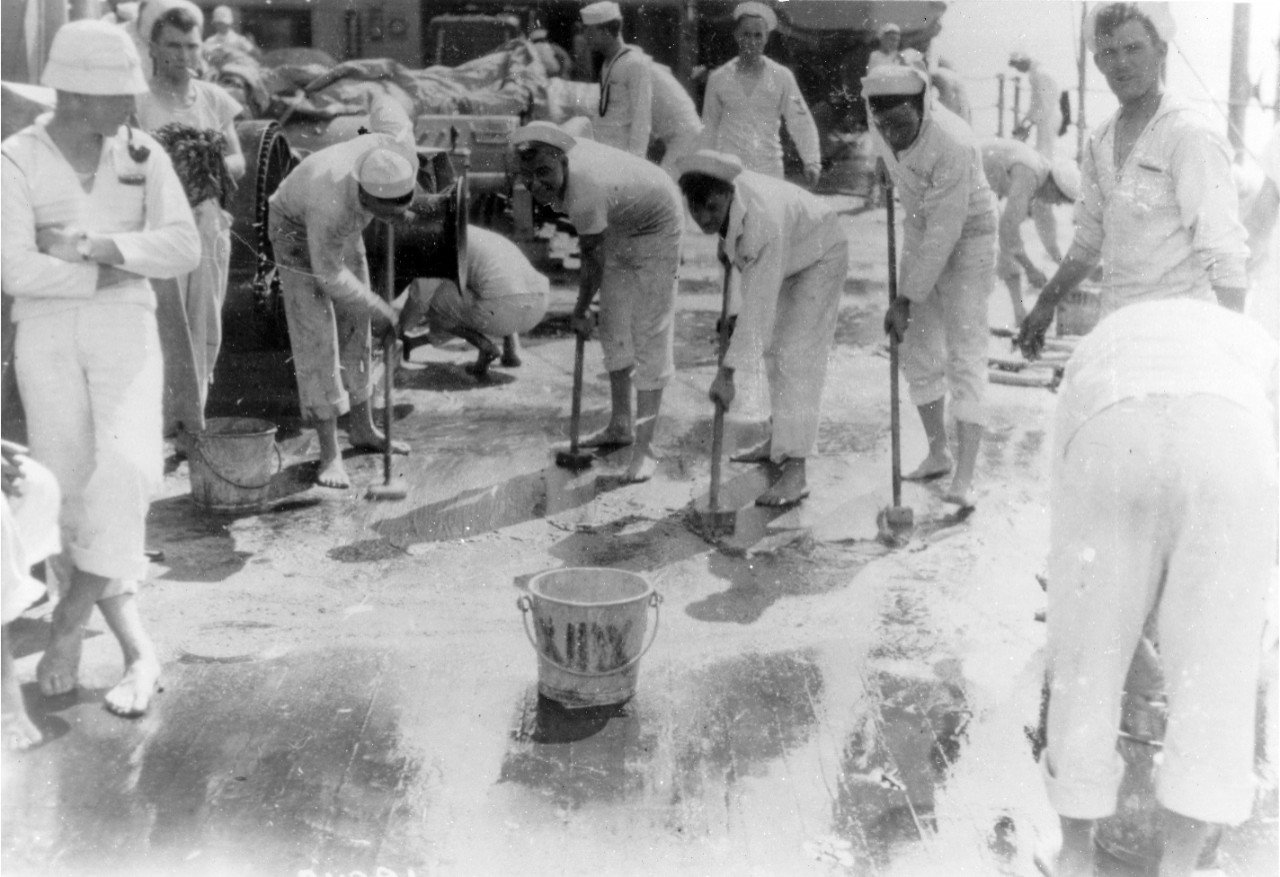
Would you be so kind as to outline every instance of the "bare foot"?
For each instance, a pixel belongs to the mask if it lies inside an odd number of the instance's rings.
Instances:
[[[147,711],[153,694],[160,690],[160,680],[161,668],[158,662],[150,658],[139,658],[128,666],[121,680],[104,697],[106,709],[116,715],[127,718],[141,717]]]
[[[78,672],[83,642],[83,629],[77,626],[71,633],[51,635],[49,644],[37,665],[36,675],[40,690],[47,698],[66,694],[75,690],[78,683]]]
[[[806,478],[805,461],[800,458],[789,458],[782,463],[782,473],[778,480],[755,500],[756,505],[767,507],[784,507],[798,504],[809,495]]]
[[[913,471],[902,476],[903,480],[910,481],[929,481],[943,477],[951,472],[952,462],[948,455],[935,456],[930,455]]]
[[[590,448],[615,449],[632,445],[634,441],[634,435],[608,427],[600,431],[579,439],[579,447]]]
[[[24,709],[17,712],[4,714],[0,722],[2,726],[3,748],[8,751],[20,751],[33,748],[43,741],[43,735],[30,720]]]
[[[656,472],[658,461],[651,453],[633,453],[631,461],[623,478],[624,483],[641,483],[650,480]]]
[[[943,497],[944,502],[952,503],[961,507],[961,509],[968,509],[973,508],[975,504],[971,484],[954,481],[953,482]]]
[[[379,429],[373,428],[369,431],[354,431],[349,434],[349,442],[354,449],[381,452],[386,450],[386,437]],[[403,441],[392,440],[391,445],[392,454],[406,455],[410,454],[410,446]]]
[[[767,439],[759,444],[730,456],[730,462],[747,463],[763,463],[771,461],[771,440]]]
[[[345,490],[351,487],[350,478],[344,467],[342,459],[338,457],[326,464],[322,464],[316,478],[316,483],[322,487]]]

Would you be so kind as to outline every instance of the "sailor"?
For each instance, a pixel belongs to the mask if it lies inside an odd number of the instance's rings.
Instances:
[[[1166,4],[1103,3],[1092,7],[1085,26],[1086,41],[1120,106],[1091,136],[1081,160],[1082,188],[1075,212],[1075,235],[1065,259],[1043,290],[1020,330],[1019,343],[1026,355],[1037,356],[1059,300],[1102,264],[1100,304],[1102,317],[1132,303],[1165,298],[1193,298],[1243,310],[1247,285],[1248,234],[1239,219],[1238,197],[1233,181],[1228,144],[1203,115],[1164,87],[1163,74],[1174,23]]]
[[[171,418],[187,435],[204,429],[204,407],[220,349],[222,334],[222,310],[229,272],[231,215],[223,208],[234,185],[245,173],[245,163],[234,121],[243,108],[220,87],[195,77],[200,55],[199,21],[185,5],[172,5],[157,18],[149,38],[155,66],[150,91],[138,98],[137,117],[144,130],[153,134],[171,124],[188,127],[186,149],[189,160],[178,160],[175,167],[184,181],[201,236],[202,254],[200,266],[192,274],[162,283],[177,286],[176,295],[162,294],[158,316],[166,363],[166,396]],[[223,154],[213,158],[214,167],[205,167],[197,157],[210,158],[189,139],[198,133],[222,143]]]
[[[1029,215],[1033,218],[1041,241],[1049,257],[1057,264],[1062,261],[1053,206],[1073,203],[1080,193],[1080,172],[1074,161],[1063,159],[1051,162],[1026,143],[1006,138],[990,138],[981,143],[985,176],[996,197],[1004,200],[999,222],[999,250],[997,274],[1004,282],[1010,294],[1016,324],[1020,325],[1027,315],[1022,299],[1022,273],[1025,272],[1030,285],[1037,289],[1045,285],[1047,277],[1026,254],[1021,231],[1022,224]]]
[[[1024,51],[1014,51],[1009,58],[1009,66],[1027,75],[1030,94],[1030,105],[1026,114],[1014,129],[1014,137],[1024,140],[1032,126],[1036,129],[1035,149],[1052,161],[1063,119],[1060,107],[1060,91],[1056,82],[1039,64]]]
[[[819,198],[793,184],[744,169],[738,157],[702,149],[681,161],[680,185],[693,218],[704,233],[719,235],[719,252],[724,269],[741,273],[742,312],[723,362],[708,392],[714,402],[728,409],[736,398],[735,373],[765,364],[772,417],[769,436],[760,445],[732,457],[735,461],[769,463],[777,469],[778,479],[755,501],[759,505],[777,507],[793,505],[807,497],[806,460],[814,451],[818,433],[821,397],[847,269],[847,240],[834,211]]]
[[[535,201],[567,214],[579,237],[582,263],[578,296],[571,321],[571,328],[585,339],[593,329],[587,313],[596,295],[600,295],[599,332],[610,381],[612,409],[607,427],[579,442],[582,447],[633,447],[625,481],[644,482],[657,470],[652,444],[664,388],[674,374],[674,311],[684,212],[676,186],[667,174],[647,160],[588,139],[577,139],[551,122],[533,122],[514,132],[510,141],[517,151],[520,175]],[[633,424],[631,397],[633,383],[637,392]]]
[[[396,329],[397,317],[392,307],[371,288],[362,232],[373,218],[391,222],[406,216],[414,195],[418,164],[409,117],[394,100],[378,99],[370,112],[370,132],[310,154],[286,176],[270,200],[269,232],[280,274],[303,420],[315,427],[321,445],[317,484],[342,490],[351,486],[338,445],[337,418],[349,412],[349,441],[353,448],[385,451],[388,439],[374,424],[371,406],[371,331],[379,336]],[[407,455],[408,445],[395,441],[392,452]]]
[[[41,82],[58,93],[55,112],[4,141],[0,195],[0,275],[5,293],[14,297],[15,369],[28,420],[31,457],[51,471],[62,489],[62,554],[54,575],[59,598],[53,612],[49,643],[36,671],[39,688],[48,697],[76,689],[85,626],[96,604],[119,643],[124,658],[125,676],[104,696],[107,709],[129,718],[144,714],[159,683],[161,665],[140,615],[135,595],[150,566],[144,545],[149,504],[162,482],[161,402],[163,367],[155,316],[156,297],[148,278],[178,277],[197,268],[201,241],[186,198],[168,157],[154,139],[127,126],[137,95],[147,92],[141,61],[128,35],[117,25],[85,18],[62,26],[55,35]]]
[[[477,226],[468,226],[466,248],[466,281],[464,290],[451,280],[439,278],[418,279],[411,287],[401,318],[401,326],[411,328],[425,316],[429,320],[432,333],[441,332],[462,338],[478,349],[477,360],[465,370],[483,380],[487,378],[491,364],[501,356],[502,366],[513,367],[521,365],[518,334],[533,329],[546,314],[550,289],[549,279],[536,270],[517,245],[499,234]],[[500,337],[504,340],[501,355],[490,336]],[[412,349],[414,338],[406,340],[406,355]]]
[[[649,59],[643,52],[626,44],[622,37],[622,15],[619,5],[611,0],[603,0],[584,7],[581,11],[584,35],[590,50],[602,56],[598,118],[593,125],[597,142],[620,149],[643,158],[648,150],[652,126],[653,82]]]
[[[763,54],[769,33],[777,27],[776,15],[768,6],[758,2],[744,2],[735,7],[735,37],[739,52],[738,56],[715,70],[709,75],[703,107],[702,147],[739,156],[746,169],[779,178],[784,174],[779,126],[783,118],[804,164],[804,178],[809,185],[815,185],[820,178],[821,160],[818,133],[812,115],[791,71]]]
[[[945,499],[964,508],[973,507],[972,481],[983,430],[983,400],[987,380],[988,298],[994,282],[996,227],[995,198],[985,179],[978,139],[964,121],[928,98],[929,74],[915,66],[881,65],[862,80],[875,145],[902,197],[905,238],[898,275],[898,296],[886,315],[884,327],[902,342],[902,369],[930,445],[926,459],[904,478],[915,481],[941,478],[953,471],[946,426],[946,397],[949,391],[958,434],[958,457]]]

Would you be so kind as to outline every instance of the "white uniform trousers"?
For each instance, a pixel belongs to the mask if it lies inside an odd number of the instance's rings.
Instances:
[[[600,290],[599,333],[606,370],[613,372],[634,367],[633,383],[638,391],[663,389],[674,374],[674,315],[682,228],[676,224],[669,233],[617,239],[608,236],[605,242],[605,268]]]
[[[769,390],[772,418],[770,448],[773,461],[812,456],[817,440],[822,395],[848,263],[847,242],[842,238],[829,248],[818,262],[785,279],[780,290],[772,340],[764,352],[764,361]]]
[[[933,291],[925,300],[911,302],[909,326],[900,349],[902,371],[907,381],[911,401],[918,407],[939,401],[950,391],[953,416],[961,422],[984,424],[983,401],[987,381],[988,299],[994,284],[996,257],[996,237],[994,233],[983,233],[960,238]]]
[[[61,521],[64,557],[79,570],[112,579],[103,597],[133,592],[149,570],[145,547],[145,522],[149,506],[162,481],[163,445],[161,432],[162,358],[154,313],[138,304],[90,303],[52,314],[24,319],[18,325],[15,352],[17,376],[28,419],[31,456],[51,470],[63,493]]]
[[[1169,716],[1155,794],[1164,807],[1189,818],[1234,825],[1250,816],[1254,795],[1255,709],[1268,586],[1276,550],[1277,497],[1275,440],[1268,419],[1216,396],[1184,396],[1156,396],[1119,402],[1087,421],[1068,443],[1062,460],[1054,460],[1047,618],[1051,691],[1044,775],[1051,805],[1063,816],[1094,820],[1112,814],[1124,767],[1116,749],[1125,677],[1149,613],[1155,609],[1155,631],[1164,671]]]

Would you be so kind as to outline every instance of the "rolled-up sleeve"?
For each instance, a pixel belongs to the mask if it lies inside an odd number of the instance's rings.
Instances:
[[[1194,248],[1214,287],[1243,288],[1247,286],[1246,266],[1248,257],[1247,233],[1239,220],[1237,195],[1226,145],[1217,137],[1207,132],[1195,131],[1180,138],[1171,158],[1175,192],[1183,225],[1191,232]]]
[[[148,163],[145,198],[146,220],[143,230],[117,233],[107,236],[114,242],[124,258],[122,269],[150,278],[172,278],[191,272],[199,265],[201,256],[200,239],[189,204],[168,156],[161,149],[153,149]]]
[[[935,165],[921,202],[908,206],[908,215],[904,224],[904,246],[900,272],[900,292],[912,301],[922,301],[930,295],[961,236],[967,216],[972,179],[972,165],[959,153],[942,155]]]
[[[16,297],[75,299],[89,299],[94,296],[98,272],[97,265],[72,263],[42,253],[37,249],[35,212],[30,197],[29,180],[13,159],[6,155],[0,162],[0,281],[5,293]]]

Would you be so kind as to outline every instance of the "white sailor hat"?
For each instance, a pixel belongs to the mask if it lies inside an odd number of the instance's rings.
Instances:
[[[773,10],[763,3],[750,0],[739,4],[734,8],[733,15],[735,22],[745,16],[759,17],[764,20],[769,31],[775,30],[777,26],[777,19]]]
[[[1072,203],[1080,198],[1082,180],[1081,173],[1075,161],[1067,158],[1062,158],[1055,161],[1052,167],[1051,176],[1055,184]]]
[[[580,13],[583,24],[588,25],[600,25],[610,21],[623,19],[619,4],[610,0],[601,0],[583,7]]]
[[[518,146],[528,143],[538,143],[548,145],[567,152],[577,144],[574,136],[552,122],[546,121],[533,121],[514,131],[509,138],[512,146]]]
[[[927,75],[914,66],[884,64],[874,68],[861,80],[863,97],[870,97],[894,95],[911,95],[923,93],[927,84]]]
[[[355,177],[361,188],[373,196],[385,200],[400,200],[414,191],[417,169],[415,161],[406,156],[405,151],[387,146],[377,146],[367,151],[358,162],[355,169]]]
[[[1015,50],[1010,55],[1008,61],[1009,65],[1013,65],[1025,62],[1029,62],[1031,59],[1028,53],[1023,50]]]
[[[55,33],[41,81],[44,86],[69,93],[105,96],[139,94],[149,92],[137,50],[127,33],[119,26],[99,20],[81,19],[64,25]]]
[[[878,32],[878,36],[883,36],[888,33],[892,32],[901,34],[901,29],[898,24],[891,22],[886,22],[879,27]]]
[[[700,173],[727,182],[732,182],[744,169],[742,162],[737,156],[707,149],[703,149],[681,157],[677,162],[677,170],[680,176],[690,173]]]
[[[1176,32],[1176,26],[1168,2],[1137,2],[1130,4],[1123,4],[1107,2],[1100,2],[1090,7],[1085,23],[1085,38],[1087,47],[1091,53],[1097,53],[1096,30],[1096,21],[1099,14],[1107,8],[1118,5],[1131,5],[1142,15],[1148,19],[1162,42],[1169,44]]]
[[[212,11],[211,21],[214,23],[224,23],[229,25],[234,23],[234,15],[232,10],[229,6],[223,5],[219,5]]]

